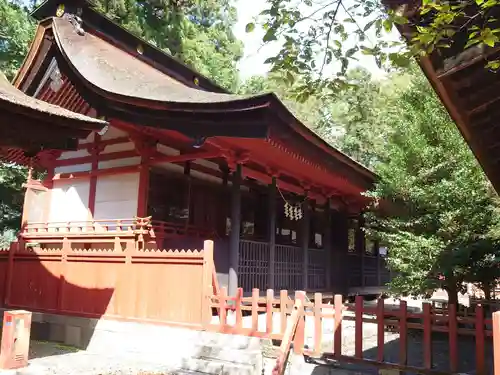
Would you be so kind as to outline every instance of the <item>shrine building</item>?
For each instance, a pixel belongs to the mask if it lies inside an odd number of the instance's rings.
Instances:
[[[231,94],[205,77],[107,19],[83,0],[64,3],[48,0],[33,13],[39,24],[29,52],[13,83],[18,89],[37,100],[61,107],[74,116],[73,122],[84,116],[99,124],[90,134],[74,130],[74,151],[55,151],[51,145],[30,155],[11,149],[10,159],[48,171],[40,184],[28,184],[20,240],[21,245],[39,251],[61,248],[120,251],[130,248],[148,250],[202,248],[204,239],[214,240],[214,260],[218,283],[227,286],[233,295],[239,286],[247,293],[253,288],[377,294],[389,279],[382,250],[362,232],[363,212],[368,202],[363,193],[372,187],[376,179],[374,173],[328,144],[293,116],[274,94],[246,96]],[[57,131],[47,131],[41,126],[30,131],[50,140],[58,135]]]

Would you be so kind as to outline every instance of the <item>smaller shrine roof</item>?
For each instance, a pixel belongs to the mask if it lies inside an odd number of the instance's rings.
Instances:
[[[30,158],[27,154],[35,155],[42,150],[71,150],[77,148],[77,138],[86,137],[93,131],[101,130],[108,122],[70,111],[56,105],[50,104],[27,95],[10,84],[6,77],[0,73],[0,161],[15,162],[22,164],[28,163]]]
[[[6,77],[0,73],[0,107],[7,109],[12,112],[21,112],[25,115],[39,115],[48,116],[45,120],[58,119],[78,121],[83,128],[90,131],[102,129],[108,122],[70,111],[59,106],[51,104],[27,95],[10,84]]]

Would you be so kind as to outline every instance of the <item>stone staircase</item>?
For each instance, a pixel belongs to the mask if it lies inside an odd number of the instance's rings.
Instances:
[[[81,320],[75,318],[64,326],[64,344],[69,345],[73,342],[82,342],[79,348],[57,350],[57,343],[43,343],[49,350],[37,353],[32,350],[29,367],[4,373],[11,375],[70,375],[74,374],[89,375],[170,375],[174,374],[185,375],[259,375],[263,374],[264,362],[261,339],[236,335],[228,335],[191,329],[145,324],[104,320]],[[5,375],[1,370],[0,375]]]
[[[261,375],[263,367],[262,345],[261,339],[257,338],[235,335],[227,335],[218,333],[144,324],[112,322],[103,322],[104,326],[96,328],[87,348],[88,353],[106,353],[106,355],[140,357],[142,362],[159,363],[172,369],[171,373],[185,374],[190,373],[226,375]]]

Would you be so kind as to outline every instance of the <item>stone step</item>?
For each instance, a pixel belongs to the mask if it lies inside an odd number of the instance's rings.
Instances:
[[[244,364],[251,365],[255,367],[261,367],[263,359],[261,350],[240,350],[228,348],[212,347],[207,347],[198,347],[197,354],[192,357],[202,359],[215,360],[240,364]]]
[[[183,352],[194,355],[193,346],[218,347],[229,348],[239,350],[259,350],[261,345],[259,338],[255,338],[235,335],[228,335],[209,332],[186,330],[179,332],[174,331],[158,332],[154,332],[147,330],[139,331],[133,333],[116,331],[95,331],[89,344],[87,350],[91,352],[120,352],[124,351],[167,352],[173,351],[177,353]]]
[[[237,363],[230,361],[224,361],[211,359],[197,358],[189,358],[191,359],[184,360],[179,370],[181,371],[186,370],[191,371],[195,371],[207,374],[228,375],[260,375],[261,371],[260,367],[247,364]]]

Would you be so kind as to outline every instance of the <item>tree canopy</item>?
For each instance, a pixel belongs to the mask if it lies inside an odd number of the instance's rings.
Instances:
[[[497,46],[500,42],[500,25],[498,19],[498,0],[484,0],[453,2],[430,0],[419,2],[399,2],[379,0],[322,0],[318,1],[280,0],[267,0],[267,5],[254,22],[247,24],[246,30],[251,33],[258,25],[264,29],[263,44],[274,43],[280,47],[266,61],[273,71],[288,71],[302,77],[302,85],[295,88],[299,99],[303,99],[319,89],[327,89],[335,93],[349,85],[348,69],[352,64],[371,55],[379,67],[389,69],[408,66],[411,57],[429,54],[436,50],[454,48],[458,53],[473,46],[483,49]],[[500,69],[500,60],[488,56],[485,63],[488,69]],[[402,41],[394,30],[396,26],[402,26],[408,34],[408,41]]]
[[[399,274],[392,283],[393,290],[405,294],[421,294],[441,286],[448,290],[451,299],[466,281],[483,283],[500,276],[496,258],[500,253],[496,229],[499,222],[498,211],[498,199],[480,167],[450,118],[423,76],[413,71],[410,87],[398,90],[386,105],[389,109],[383,112],[383,121],[390,132],[385,135],[387,140],[375,169],[381,178],[370,195],[383,204],[388,205],[393,212],[389,215],[371,215],[371,234],[377,236],[390,247],[389,264]]]

